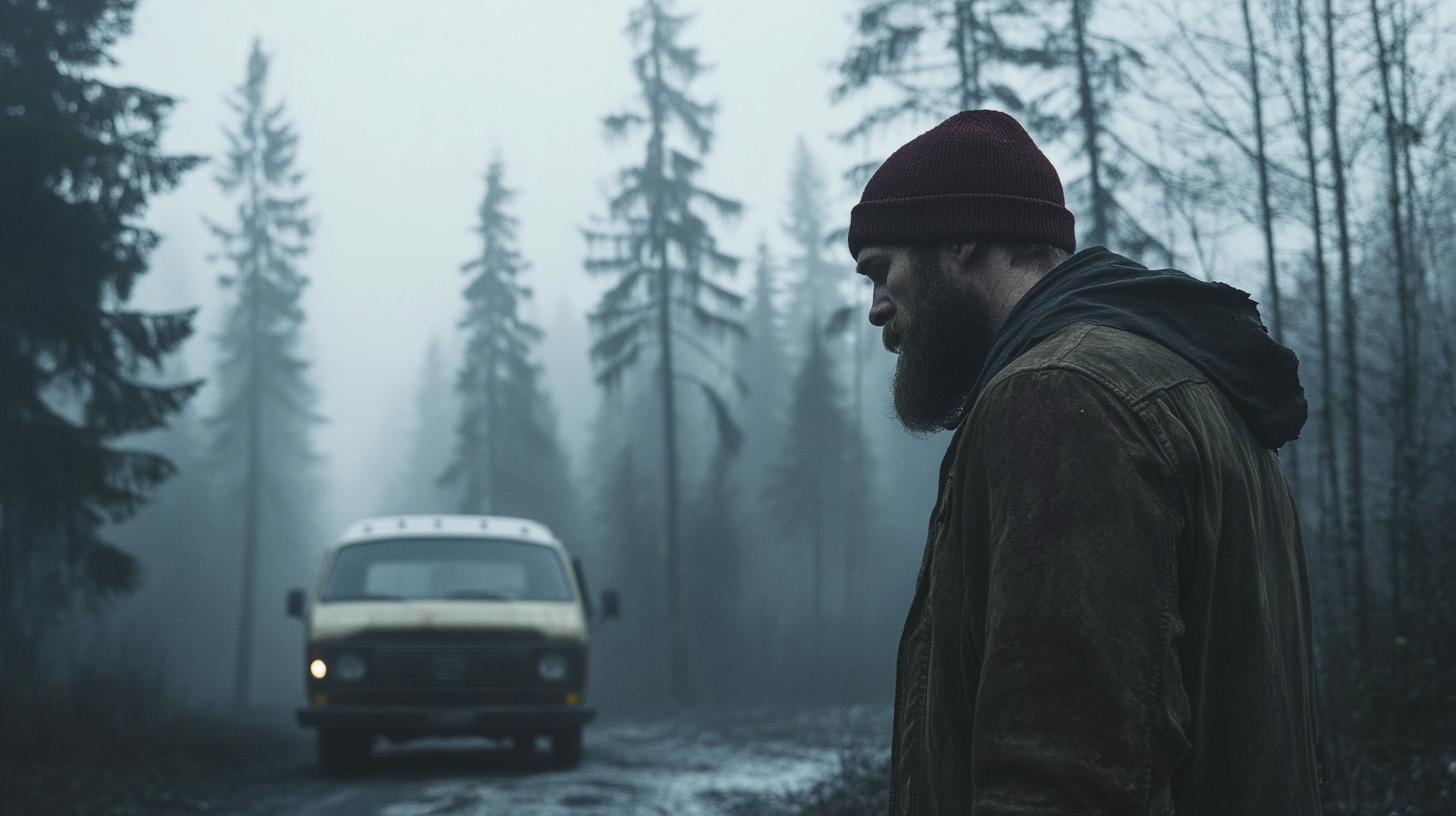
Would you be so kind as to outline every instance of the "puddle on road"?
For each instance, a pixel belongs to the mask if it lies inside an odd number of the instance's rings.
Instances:
[[[600,727],[588,731],[585,761],[579,770],[482,779],[452,779],[426,783],[416,795],[381,809],[380,816],[502,816],[577,816],[581,814],[711,816],[723,813],[723,802],[741,793],[767,793],[805,787],[838,768],[838,750],[781,741],[757,742],[735,745],[710,732],[688,737],[672,729],[636,726]]]

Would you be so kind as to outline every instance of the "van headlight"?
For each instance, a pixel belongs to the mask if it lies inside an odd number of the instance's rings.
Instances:
[[[569,664],[566,656],[558,653],[549,653],[541,656],[537,664],[537,670],[541,679],[550,682],[559,682],[566,679],[568,672]]]
[[[346,682],[357,682],[363,679],[366,673],[366,664],[362,657],[355,653],[344,653],[337,656],[332,662],[330,669],[338,680]]]

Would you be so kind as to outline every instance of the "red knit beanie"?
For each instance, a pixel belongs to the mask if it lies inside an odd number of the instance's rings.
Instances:
[[[886,160],[867,183],[859,204],[852,209],[848,240],[852,256],[869,244],[905,245],[949,240],[976,239],[1015,243],[1047,244],[1075,252],[1074,215],[1065,208],[1063,191],[1055,169],[1016,120],[1004,113],[990,110],[962,111],[904,145]]]

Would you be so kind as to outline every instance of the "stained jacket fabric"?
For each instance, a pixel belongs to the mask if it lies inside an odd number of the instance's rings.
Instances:
[[[1318,814],[1311,626],[1304,556],[1293,502],[1272,445],[1258,438],[1238,405],[1211,375],[1159,341],[1091,320],[1067,324],[1013,356],[988,380],[959,426],[946,455],[917,587],[899,649],[890,812],[987,816],[1078,814]],[[1214,354],[1230,338],[1216,335],[1199,338]]]
[[[1307,418],[1307,405],[1297,374],[1298,361],[1292,351],[1271,340],[1248,293],[1222,283],[1201,281],[1175,269],[1152,270],[1102,247],[1091,247],[1072,256],[1045,275],[1009,313],[966,404],[971,406],[989,381],[1015,358],[1068,325],[1082,321],[1117,328],[1157,341],[1189,361],[1223,392],[1262,444],[1272,450],[1297,437]]]

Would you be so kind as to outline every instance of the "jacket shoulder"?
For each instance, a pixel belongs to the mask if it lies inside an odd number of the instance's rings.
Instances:
[[[1184,358],[1158,342],[1121,329],[1079,322],[1063,328],[1011,362],[986,386],[988,394],[1003,380],[1024,373],[1061,370],[1078,373],[1097,382],[1131,406],[1154,394],[1180,385],[1209,383],[1206,376]]]

